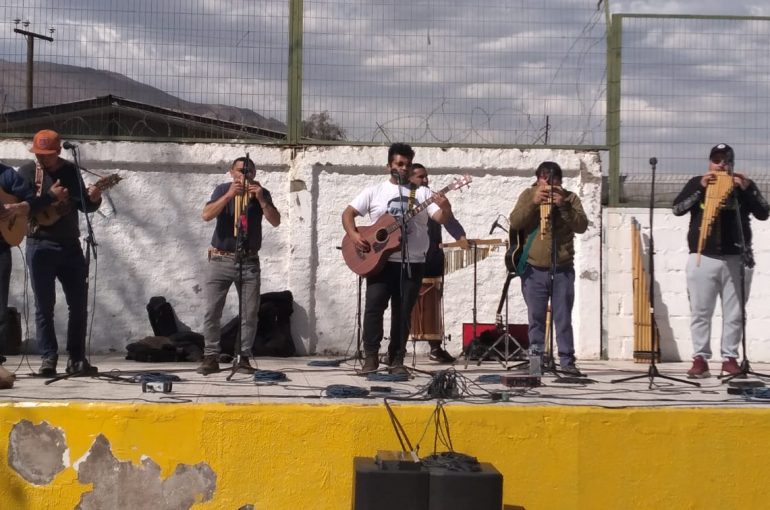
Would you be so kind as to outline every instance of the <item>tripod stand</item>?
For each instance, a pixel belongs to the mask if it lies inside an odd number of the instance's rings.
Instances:
[[[508,292],[510,283],[517,275],[514,273],[508,272],[502,291],[496,314],[496,324],[499,335],[495,341],[480,355],[477,364],[478,367],[490,354],[494,353],[501,364],[506,370],[510,370],[514,366],[508,366],[508,362],[519,353],[523,352],[523,349],[519,342],[512,336],[508,330]],[[512,353],[509,349],[510,341],[515,347]],[[505,320],[503,323],[502,310],[505,305]],[[503,343],[502,351],[499,347],[500,343]],[[523,365],[517,364],[516,367]]]
[[[746,284],[746,267],[752,268],[753,262],[748,246],[746,244],[743,229],[743,219],[741,215],[741,209],[737,194],[737,190],[734,188],[731,195],[734,208],[738,235],[739,245],[741,252],[741,257],[739,275],[739,279],[741,323],[741,340],[742,360],[740,364],[740,372],[724,376],[720,374],[719,378],[724,382],[728,382],[735,378],[751,375],[765,378],[770,377],[770,374],[759,373],[752,370],[747,356],[746,333],[746,303],[747,299]],[[729,173],[731,177],[735,176],[732,163],[729,167]]]
[[[649,389],[652,389],[653,383],[656,377],[700,387],[699,383],[676,378],[664,375],[658,371],[656,362],[657,354],[660,350],[659,337],[656,330],[654,296],[654,248],[653,225],[655,175],[657,162],[657,158],[653,157],[649,161],[652,171],[650,201],[649,206],[649,217],[650,227],[648,260],[650,280],[649,287],[650,325],[651,351],[650,360],[650,365],[647,374],[634,376],[613,380],[610,383],[617,383],[640,379],[649,378]]]

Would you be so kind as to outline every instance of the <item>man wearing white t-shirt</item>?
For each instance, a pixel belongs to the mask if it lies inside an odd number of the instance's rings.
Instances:
[[[440,193],[427,208],[412,218],[406,225],[406,242],[402,242],[402,248],[391,254],[381,271],[367,278],[363,333],[365,357],[362,373],[376,371],[379,365],[378,353],[383,336],[383,317],[389,301],[391,305],[390,345],[388,349],[390,370],[392,374],[407,374],[403,363],[410,326],[411,311],[417,299],[424,270],[424,264],[429,242],[427,222],[429,218],[443,225],[451,216],[451,203]],[[359,250],[367,252],[372,248],[357,230],[355,218],[368,214],[373,224],[384,214],[400,217],[432,196],[432,191],[425,187],[414,187],[408,183],[415,151],[407,144],[395,143],[389,147],[387,170],[390,176],[388,181],[368,187],[357,196],[343,212],[342,223],[347,235]]]

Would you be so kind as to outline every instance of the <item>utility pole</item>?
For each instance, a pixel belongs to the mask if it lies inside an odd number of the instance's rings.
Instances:
[[[27,109],[33,109],[33,85],[34,81],[33,74],[34,50],[34,41],[36,38],[51,42],[53,42],[53,38],[48,36],[16,28],[13,31],[26,37],[27,43],[27,69],[26,92],[26,105]],[[23,24],[25,28],[29,25],[29,21],[25,21]],[[49,31],[52,35],[55,30],[51,27]],[[14,20],[17,25],[20,20]]]

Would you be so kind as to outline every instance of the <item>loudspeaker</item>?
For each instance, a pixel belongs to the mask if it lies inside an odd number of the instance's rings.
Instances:
[[[452,471],[441,468],[429,468],[429,510],[501,510],[503,503],[502,474],[489,463],[480,463],[481,470],[476,472],[464,471]]]
[[[354,510],[428,510],[429,472],[423,468],[416,470],[383,469],[375,463],[374,459],[363,457],[355,457],[354,462]]]

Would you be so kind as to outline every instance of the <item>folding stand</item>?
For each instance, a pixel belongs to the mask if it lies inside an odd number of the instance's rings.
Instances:
[[[507,327],[508,321],[508,293],[510,282],[517,276],[514,273],[508,272],[503,288],[496,315],[496,323],[497,329],[500,334],[493,344],[486,349],[484,353],[480,355],[477,364],[478,367],[492,353],[497,354],[497,361],[507,370],[514,367],[508,367],[508,361],[524,350],[520,344],[509,332]],[[513,342],[515,348],[513,352],[509,351],[509,342]],[[503,322],[501,311],[505,304],[505,322]],[[502,351],[499,346],[500,342],[505,342]]]

